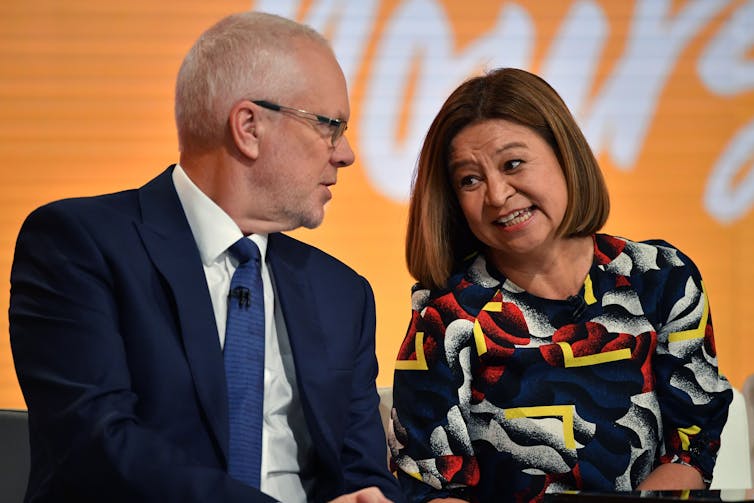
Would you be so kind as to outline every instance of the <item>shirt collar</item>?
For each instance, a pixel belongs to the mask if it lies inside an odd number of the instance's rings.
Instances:
[[[172,173],[173,182],[199,251],[202,262],[206,267],[223,258],[228,248],[244,235],[241,230],[229,215],[195,185],[178,163]],[[253,234],[248,237],[256,243],[260,250],[262,262],[265,262],[268,234]]]

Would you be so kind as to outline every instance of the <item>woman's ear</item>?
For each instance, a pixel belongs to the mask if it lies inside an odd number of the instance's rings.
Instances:
[[[231,109],[229,116],[229,122],[230,132],[234,143],[239,152],[253,160],[256,160],[259,154],[259,140],[260,124],[258,110],[249,100],[242,100]]]

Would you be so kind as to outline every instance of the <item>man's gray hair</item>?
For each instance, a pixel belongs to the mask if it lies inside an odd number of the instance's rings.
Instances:
[[[205,31],[196,41],[184,59],[177,77],[175,95],[175,116],[180,151],[196,148],[202,149],[218,145],[223,139],[230,110],[240,99],[263,99],[274,100],[295,88],[296,83],[292,81],[296,70],[293,55],[295,44],[301,41],[312,41],[331,50],[325,38],[310,27],[276,15],[259,12],[244,12],[227,16]]]

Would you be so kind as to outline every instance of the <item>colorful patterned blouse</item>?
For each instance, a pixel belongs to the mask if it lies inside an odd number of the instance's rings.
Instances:
[[[542,501],[544,493],[571,490],[632,490],[660,463],[682,463],[695,467],[709,482],[732,395],[727,380],[718,373],[710,310],[700,273],[690,259],[664,241],[635,242],[602,234],[595,235],[595,260],[579,296],[566,301],[537,298],[518,287],[488,265],[481,255],[471,258],[464,271],[451,277],[447,290],[433,291],[414,287],[412,320],[398,356],[394,381],[394,405],[390,447],[400,481],[412,502],[439,497],[455,497],[479,502]]]

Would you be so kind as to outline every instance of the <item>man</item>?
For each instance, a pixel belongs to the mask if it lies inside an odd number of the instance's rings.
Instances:
[[[313,30],[280,17],[259,13],[245,13],[226,17],[202,35],[186,56],[177,79],[175,108],[181,160],[140,189],[96,197],[58,201],[32,212],[20,231],[11,277],[10,333],[16,369],[29,410],[32,462],[27,501],[241,502],[262,501],[373,501],[402,500],[394,479],[385,466],[386,449],[378,411],[374,341],[375,312],[372,290],[366,280],[327,254],[280,233],[302,226],[313,228],[321,223],[339,169],[354,163],[354,154],[343,134],[350,113],[345,78],[327,42]],[[253,248],[262,259],[242,257],[235,252],[235,244]],[[251,340],[261,340],[262,350],[234,353]],[[234,283],[248,270],[258,284]],[[254,325],[239,325],[241,317],[253,312]],[[254,406],[255,381],[264,407]],[[257,379],[243,376],[257,370]]]

